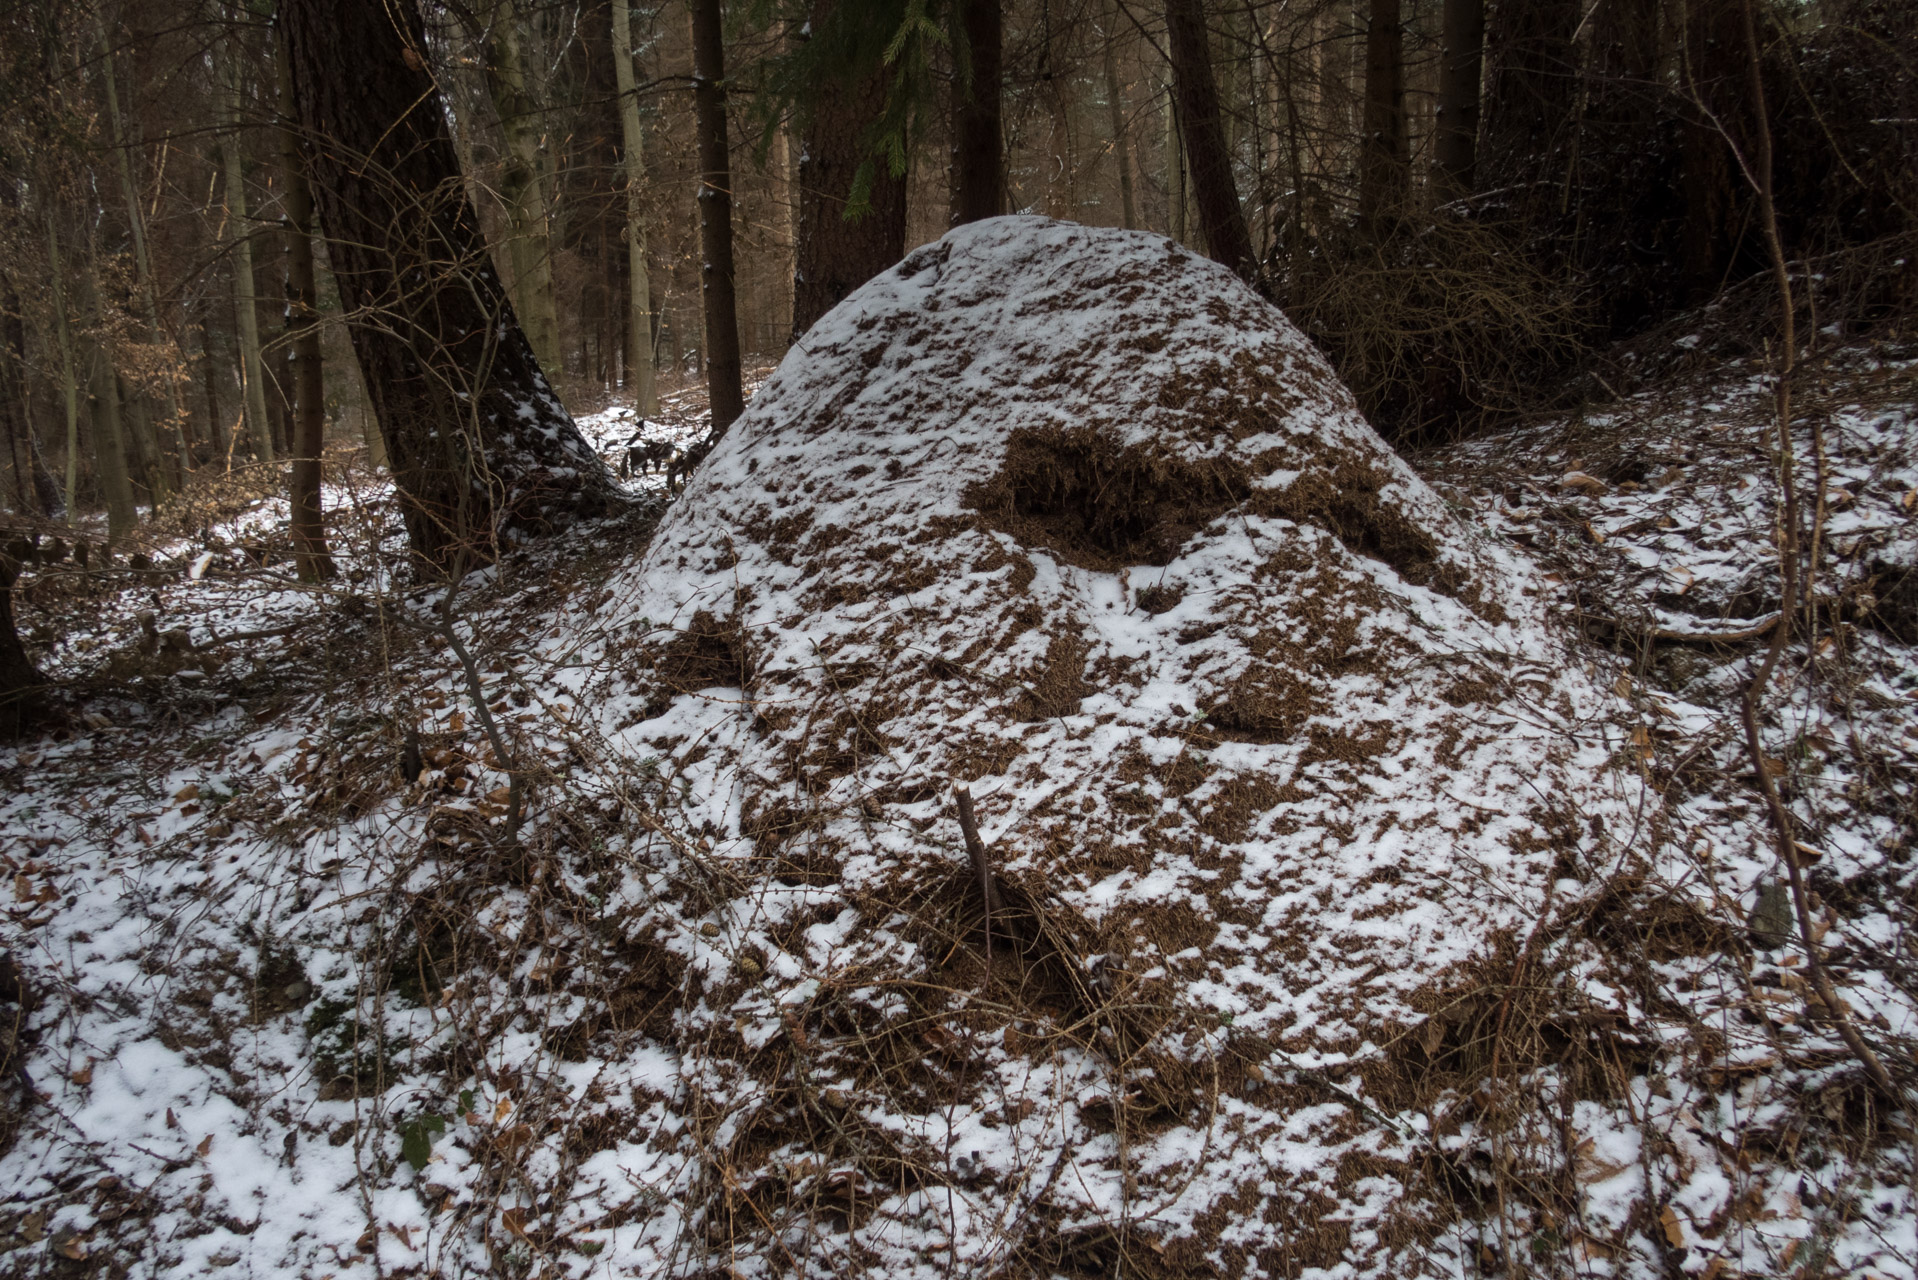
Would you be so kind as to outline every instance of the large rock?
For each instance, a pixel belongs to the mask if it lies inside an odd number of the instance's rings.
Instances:
[[[1593,719],[1606,701],[1544,625],[1536,577],[1453,512],[1372,432],[1317,350],[1227,271],[1158,236],[1007,217],[960,228],[866,285],[806,335],[714,452],[607,609],[631,618],[631,647],[595,701],[616,750],[661,758],[691,833],[662,864],[654,938],[684,959],[693,985],[673,1035],[709,1120],[704,1138],[757,1194],[770,1266],[787,1230],[820,1231],[860,1267],[915,1261],[961,1216],[959,1254],[980,1265],[1019,1243],[1060,1258],[1136,1232],[1169,1269],[1284,1272],[1416,1246],[1420,1231],[1407,1171],[1431,1163],[1416,1129],[1445,1069],[1489,1035],[1495,997],[1552,898],[1582,895],[1608,824],[1628,821],[1629,792]],[[968,785],[1005,901],[989,963],[981,900],[952,801]],[[850,1168],[837,1185],[794,1175]]]

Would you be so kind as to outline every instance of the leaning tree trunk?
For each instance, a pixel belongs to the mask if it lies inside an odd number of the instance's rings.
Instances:
[[[292,104],[291,74],[282,31],[274,43],[283,112],[281,127],[287,252],[287,330],[290,337],[290,382],[291,417],[289,442],[292,464],[289,494],[290,524],[299,575],[310,582],[332,577],[333,566],[325,536],[321,496],[325,416],[322,355],[312,239],[313,202],[296,131],[290,119]]]
[[[799,176],[799,219],[794,290],[793,336],[795,340],[855,289],[904,257],[907,183],[866,145],[868,131],[881,116],[887,95],[888,73],[880,66],[851,84],[823,85],[805,122]],[[857,171],[869,161],[875,164],[868,209],[855,218],[846,217]],[[812,0],[810,26],[816,33],[834,18],[835,0]]]
[[[1473,184],[1479,123],[1485,0],[1443,0],[1441,45],[1434,163],[1439,182],[1446,188],[1445,196],[1468,194]]]
[[[1202,0],[1166,0],[1169,46],[1178,119],[1206,254],[1250,281],[1256,281],[1258,271],[1248,227],[1239,199],[1223,128],[1218,92],[1212,64]]]
[[[953,185],[951,221],[954,226],[1004,213],[1006,202],[1001,106],[1003,70],[1003,19],[999,0],[960,0],[962,61],[953,82]]]
[[[490,557],[504,529],[549,527],[569,516],[600,513],[615,490],[611,477],[551,391],[493,269],[459,173],[441,97],[427,71],[418,12],[383,0],[284,0],[283,9],[296,104],[311,178],[362,379],[384,438],[414,550],[431,563],[449,567],[460,556]]]
[[[694,94],[700,170],[698,197],[702,249],[701,282],[706,334],[706,366],[711,412],[710,436],[718,438],[743,411],[741,360],[736,310],[730,162],[726,104],[721,0],[693,0],[689,6],[694,62]]]
[[[1359,209],[1360,223],[1375,233],[1383,230],[1391,216],[1399,212],[1409,187],[1409,162],[1405,127],[1403,33],[1399,0],[1369,0],[1363,139],[1361,143]]]
[[[621,166],[624,185],[629,284],[625,359],[627,388],[633,396],[635,414],[647,419],[657,412],[654,346],[651,319],[652,312],[647,239],[643,215],[643,135],[632,55],[630,9],[628,0],[612,0],[612,41],[622,140]]]

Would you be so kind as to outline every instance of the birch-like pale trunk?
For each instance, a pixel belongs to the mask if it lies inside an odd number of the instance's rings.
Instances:
[[[628,299],[627,348],[625,356],[627,389],[632,393],[635,412],[642,418],[651,417],[658,411],[651,320],[652,304],[647,262],[648,248],[642,208],[643,136],[632,56],[630,9],[627,0],[612,0],[612,41],[622,136],[622,176],[625,183],[627,241],[630,284]]]
[[[1130,151],[1130,142],[1122,93],[1122,83],[1118,75],[1115,51],[1118,25],[1115,20],[1104,44],[1103,69],[1106,82],[1110,122],[1110,130],[1121,196],[1123,227],[1129,230],[1137,228],[1137,223]]]

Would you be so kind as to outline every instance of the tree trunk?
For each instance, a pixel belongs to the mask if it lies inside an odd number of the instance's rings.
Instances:
[[[100,16],[101,67],[108,110],[110,139],[117,156],[133,251],[138,303],[153,348],[157,353],[169,345],[161,322],[134,162],[135,144],[125,125],[120,108],[116,61],[104,12]],[[135,436],[141,467],[156,498],[165,491],[178,488],[184,462],[184,429],[180,435],[151,426],[149,414],[143,404],[136,416],[141,426]],[[185,422],[184,403],[176,381],[172,397],[175,421]]]
[[[652,307],[647,258],[648,246],[643,217],[642,184],[644,179],[643,136],[632,56],[629,0],[611,0],[613,54],[620,113],[622,144],[621,167],[625,190],[625,208],[629,282],[624,351],[626,388],[632,394],[635,412],[644,419],[657,413],[657,395],[650,319]]]
[[[1004,148],[1002,128],[1003,20],[1000,0],[959,0],[962,38],[958,70],[953,82],[953,190],[950,220],[954,226],[1005,213],[1006,205]]]
[[[1103,54],[1103,69],[1108,99],[1109,125],[1121,198],[1122,224],[1128,230],[1138,227],[1127,121],[1122,92],[1122,84],[1117,71],[1115,47],[1116,21],[1105,42]]]
[[[1682,249],[1686,299],[1695,305],[1715,296],[1731,267],[1744,188],[1734,168],[1731,146],[1748,146],[1751,123],[1745,82],[1741,0],[1695,0],[1688,10],[1684,31],[1684,86],[1693,107],[1681,129],[1682,191],[1684,206]]]
[[[209,428],[206,446],[212,451],[206,462],[218,462],[224,468],[228,447],[228,436],[224,422],[218,383],[224,366],[216,353],[213,317],[213,288],[205,287],[201,292],[195,308],[200,335],[201,355],[201,382],[207,409]]]
[[[33,717],[43,677],[35,670],[18,636],[12,605],[12,589],[21,565],[13,554],[14,548],[0,547],[0,739],[16,736]]]
[[[238,50],[228,49],[225,68],[228,130],[221,142],[227,204],[227,220],[235,239],[233,254],[233,286],[245,416],[249,442],[259,460],[270,465],[275,459],[272,427],[268,415],[265,374],[258,323],[253,231],[249,216],[239,129],[242,98]]]
[[[1472,188],[1476,158],[1484,31],[1484,0],[1443,0],[1436,136],[1434,146],[1435,165],[1438,181],[1447,197],[1468,193]]]
[[[799,175],[800,211],[794,294],[793,336],[795,340],[855,289],[903,257],[906,225],[906,182],[866,145],[868,131],[884,111],[888,73],[880,66],[853,83],[821,86],[805,122]],[[855,219],[846,217],[856,175],[863,163],[873,163],[868,209]],[[836,0],[812,0],[811,29],[820,32],[833,17]]]
[[[493,270],[457,168],[442,101],[426,69],[417,12],[379,0],[284,0],[282,11],[307,167],[369,401],[380,425],[413,547],[429,563],[449,568],[456,559],[495,555],[503,529],[548,527],[568,516],[600,514],[615,490],[610,476],[550,389]]]
[[[1176,95],[1168,81],[1165,95],[1163,166],[1167,206],[1166,233],[1170,238],[1182,244],[1190,243],[1189,208],[1190,203],[1185,156],[1181,140]]]
[[[305,581],[320,581],[332,576],[334,569],[325,537],[321,493],[325,420],[322,355],[312,239],[313,202],[294,124],[291,73],[282,29],[274,41],[283,116],[281,124],[288,274],[286,287],[292,400],[290,522],[299,575]]]
[[[1382,229],[1387,219],[1399,212],[1410,186],[1404,108],[1403,35],[1400,0],[1369,0],[1363,137],[1361,143],[1359,213],[1361,223],[1376,232]]]
[[[1217,88],[1214,77],[1202,0],[1166,0],[1168,35],[1178,119],[1206,254],[1250,281],[1256,281],[1258,270],[1225,139]]]
[[[138,514],[128,469],[118,376],[108,351],[99,350],[94,353],[92,418],[95,457],[108,515],[108,545],[112,546],[136,527]]]
[[[701,237],[701,284],[706,334],[706,370],[712,416],[710,434],[716,439],[743,413],[741,358],[736,308],[732,213],[732,190],[726,100],[721,0],[691,0],[689,7],[694,63],[694,98],[700,167],[698,202]]]
[[[46,464],[32,410],[25,327],[19,298],[10,281],[0,284],[0,332],[4,332],[4,350],[0,350],[0,418],[5,418],[21,510],[35,512],[49,519],[62,519],[66,514],[59,487]]]
[[[50,206],[46,212],[51,291],[67,429],[64,505],[69,525],[77,518],[77,488],[80,453],[78,401],[79,395],[79,377],[66,302],[63,271],[53,211]]]
[[[545,177],[545,118],[528,87],[519,29],[520,16],[513,0],[498,0],[489,19],[484,54],[486,80],[507,145],[508,157],[498,184],[507,219],[507,254],[510,267],[512,300],[539,365],[551,377],[562,372],[556,296],[552,270],[552,234]]]
[[[1484,110],[1483,138],[1477,159],[1480,187],[1515,187],[1511,202],[1529,221],[1548,217],[1566,167],[1578,94],[1577,58],[1573,40],[1581,18],[1581,0],[1528,0],[1524,3],[1505,3],[1495,7],[1484,54],[1492,61]]]

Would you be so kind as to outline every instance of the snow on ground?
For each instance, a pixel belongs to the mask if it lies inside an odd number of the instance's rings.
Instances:
[[[1159,238],[1009,218],[962,229],[873,282],[820,325],[767,383],[659,528],[591,525],[443,590],[410,581],[391,504],[364,482],[330,490],[343,575],[321,591],[291,578],[267,508],[178,538],[114,593],[48,566],[21,608],[49,670],[88,692],[72,728],[0,753],[0,855],[16,879],[5,945],[25,982],[23,1064],[40,1096],[0,1110],[0,1246],[16,1274],[470,1274],[1241,1274],[1914,1275],[1910,1113],[1885,1114],[1806,990],[1797,940],[1752,941],[1745,918],[1776,870],[1729,711],[1754,643],[1694,638],[1750,631],[1771,609],[1763,382],[1737,371],[1419,460],[1434,489],[1377,444],[1315,352],[1226,273]],[[1906,1080],[1913,1039],[1911,646],[1912,352],[1847,350],[1802,403],[1828,454],[1828,624],[1794,652],[1766,729],[1816,867],[1821,938],[1854,1019]],[[999,897],[990,925],[952,800],[968,785]],[[633,432],[604,414],[581,425],[603,453]],[[414,726],[423,772],[397,777]],[[447,613],[477,681],[448,652]]]

